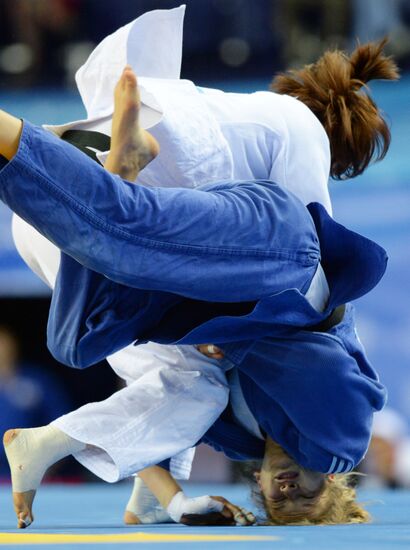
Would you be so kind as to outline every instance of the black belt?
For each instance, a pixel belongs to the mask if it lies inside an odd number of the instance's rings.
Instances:
[[[330,316],[325,319],[316,325],[312,325],[308,326],[302,328],[305,330],[319,332],[326,332],[341,322],[344,316],[345,312],[346,306],[343,304],[334,309]]]
[[[111,141],[110,137],[99,132],[82,130],[66,130],[60,138],[68,142],[76,147],[95,161],[99,162],[95,151],[104,152],[109,150]]]

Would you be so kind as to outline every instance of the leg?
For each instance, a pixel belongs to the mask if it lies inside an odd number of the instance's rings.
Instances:
[[[120,175],[124,179],[135,180],[139,171],[159,154],[159,145],[153,136],[139,126],[138,121],[140,106],[140,101],[136,77],[134,73],[130,67],[126,67],[115,89],[115,106],[112,129],[112,149],[107,159],[106,168],[109,172]],[[17,152],[23,124],[21,120],[3,111],[0,111],[0,154],[8,160],[12,159]]]
[[[139,476],[135,476],[132,492],[131,494],[125,510],[123,520],[126,525],[150,524],[159,523],[167,523],[172,522],[172,520],[165,509],[160,504],[158,500],[148,488]]]
[[[29,429],[15,429],[9,430],[4,434],[3,441],[12,476],[14,506],[18,522],[16,527],[24,528],[30,525],[33,520],[32,507],[36,491],[44,475],[49,467],[61,459],[85,448],[84,444],[69,437],[52,425]]]
[[[158,290],[186,295],[191,298],[212,301],[251,301],[259,298],[266,288],[266,272],[278,265],[272,251],[278,249],[297,249],[299,255],[308,254],[310,259],[315,246],[311,241],[313,225],[304,206],[274,185],[243,184],[221,191],[169,188],[155,189],[129,184],[110,174],[67,143],[27,124],[23,130],[19,152],[0,173],[0,197],[8,206],[66,253],[83,265],[121,284],[148,290]],[[293,220],[288,224],[307,231],[283,232],[281,224],[276,223],[279,206],[281,210],[280,219]],[[245,252],[254,249],[256,255],[266,256],[265,262],[256,262],[253,255]],[[255,210],[262,221],[255,239]],[[227,262],[227,251],[234,250],[235,261]],[[239,266],[242,276],[237,277]],[[255,284],[249,286],[250,277]]]
[[[133,359],[141,373],[137,379],[102,402],[89,404],[56,420],[53,424],[68,435],[89,445],[85,452],[77,453],[75,458],[88,469],[105,481],[112,482],[128,477],[152,464],[157,464],[180,453],[192,446],[200,439],[203,428],[215,416],[226,401],[228,392],[224,373],[218,365],[201,358],[187,356],[174,346],[156,346],[156,352],[151,348],[139,350],[139,355]],[[171,473],[181,478],[188,471],[187,464],[176,461],[176,469],[171,462]],[[172,428],[179,425],[180,436],[174,441]],[[144,450],[148,453],[153,462],[148,463]],[[188,419],[186,409],[192,411]],[[192,419],[198,417],[197,423]]]
[[[95,474],[105,481],[114,482],[161,462],[196,444],[226,406],[228,394],[223,371],[206,359],[192,363],[173,346],[174,358],[164,355],[167,350],[166,346],[158,346],[158,353],[147,352],[147,365],[155,365],[129,386],[117,392],[103,402],[89,404],[58,419],[48,426],[26,430],[9,430],[4,437],[4,443],[12,474],[13,494],[19,528],[24,528],[33,521],[32,504],[36,491],[47,468],[69,454]]]
[[[14,242],[21,256],[30,268],[49,286],[53,289],[58,270],[60,259],[60,252],[54,245],[18,216],[14,215],[12,225]],[[139,477],[135,475],[133,487],[124,515],[124,522],[129,525],[133,525],[141,523],[164,523],[172,521],[166,511]],[[135,346],[130,346],[107,359],[117,374],[129,384],[133,383],[155,364],[156,358],[156,346],[148,344],[137,349]],[[188,479],[194,453],[193,448],[179,454],[170,460],[170,470],[176,479]],[[32,507],[35,491],[31,491],[27,494],[14,492],[16,513],[28,521],[32,520]],[[181,357],[169,348],[164,348],[164,353],[168,352],[170,362],[177,361]],[[147,361],[150,355],[153,362]]]
[[[111,150],[106,162],[105,167],[109,172],[120,175],[124,180],[135,181],[140,170],[159,154],[159,145],[155,138],[145,130],[140,127],[138,122],[140,107],[140,100],[136,76],[130,67],[126,67],[116,87],[114,99],[115,106],[112,124]]]
[[[112,126],[111,150],[105,165],[105,169],[113,174],[117,174],[124,179],[135,180],[139,171],[159,153],[159,146],[156,139],[138,125],[138,118],[140,106],[139,94],[135,75],[130,68],[126,68],[123,73],[115,91],[115,105]],[[60,252],[54,245],[18,216],[14,215],[12,227],[14,242],[21,256],[30,268],[50,287],[54,288],[60,260]],[[3,114],[6,121],[3,130],[8,129],[4,136],[10,138],[14,133],[16,137],[15,143],[11,142],[6,158],[10,160],[17,150],[18,139],[20,138],[22,122],[0,111],[0,121]],[[0,151],[5,139],[1,140],[2,128],[0,125]]]
[[[60,252],[56,247],[20,218],[14,215],[13,220],[13,235],[15,244],[21,256],[32,270],[47,284],[53,289],[58,268]],[[130,346],[108,358],[109,363],[118,376],[124,380],[128,385],[134,383],[149,370],[155,367],[158,360],[158,352],[162,350],[162,359],[171,365],[182,360],[180,354],[174,347],[163,347],[150,343],[138,348]],[[163,523],[171,521],[166,511],[139,477],[135,475],[133,487],[124,515],[124,522],[129,525],[133,525],[141,523]],[[170,471],[176,479],[188,479],[195,449],[189,449],[170,459]],[[35,490],[27,494],[14,491],[14,495],[16,511],[20,516],[32,521],[32,501],[35,495]]]
[[[124,523],[128,525],[160,523],[167,523],[172,521],[166,510],[162,507],[157,499],[148,488],[139,476],[134,476],[133,490],[127,503],[124,515]],[[167,468],[176,480],[189,479],[193,458],[194,458],[195,448],[190,448],[171,458]]]

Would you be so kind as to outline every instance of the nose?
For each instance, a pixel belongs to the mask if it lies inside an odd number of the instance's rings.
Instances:
[[[282,494],[286,496],[291,498],[297,496],[299,493],[299,484],[294,481],[283,481],[280,486],[279,488]]]

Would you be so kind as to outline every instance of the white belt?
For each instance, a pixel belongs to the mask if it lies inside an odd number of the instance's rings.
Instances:
[[[229,379],[228,377],[230,392],[230,401],[234,418],[243,428],[256,437],[260,439],[264,439],[259,427],[258,423],[249,408],[244,397],[240,383],[238,372],[236,367],[229,372]]]
[[[305,295],[305,297],[313,308],[320,312],[323,312],[327,304],[329,297],[330,293],[329,288],[324,271],[320,263],[319,263],[318,267],[312,280],[308,290]]]

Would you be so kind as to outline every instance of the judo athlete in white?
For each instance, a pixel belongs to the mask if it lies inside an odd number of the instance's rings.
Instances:
[[[60,136],[70,130],[92,131],[110,135],[113,109],[113,89],[125,64],[129,64],[137,71],[142,103],[140,124],[159,140],[160,155],[139,174],[137,181],[140,185],[157,186],[166,184],[190,187],[223,179],[271,179],[290,189],[306,203],[318,201],[332,213],[327,184],[330,167],[330,147],[325,131],[311,111],[294,98],[266,92],[250,94],[225,93],[218,90],[198,88],[191,82],[179,80],[182,51],[182,27],[185,7],[167,11],[159,10],[146,14],[104,40],[77,74],[76,79],[88,116],[86,120],[48,129]],[[106,481],[112,482],[137,472],[138,466],[131,465],[137,457],[132,435],[145,430],[143,413],[149,405],[154,409],[153,394],[161,407],[148,424],[157,424],[156,439],[160,441],[171,432],[163,420],[173,406],[171,397],[174,384],[184,394],[190,415],[197,414],[196,424],[199,435],[218,415],[218,411],[226,406],[229,391],[225,377],[212,358],[208,358],[191,346],[166,346],[149,343],[138,347],[131,346],[107,358],[110,366],[129,386],[102,403],[91,404],[59,419],[56,425],[72,437],[92,446],[75,455],[82,464]],[[59,262],[59,250],[20,218],[13,215],[13,232],[15,243],[24,261],[53,289]],[[194,449],[188,449],[199,437],[190,429],[177,435],[178,449],[164,447],[165,456],[171,456],[170,471],[176,479],[189,479]],[[140,478],[136,477],[134,491],[126,508],[125,521],[163,521],[169,518],[162,507],[148,507],[138,497],[143,490]],[[96,154],[104,162],[109,152],[101,151]],[[117,432],[122,442],[121,449],[116,440]]]
[[[161,153],[138,177],[138,184],[155,186],[162,182],[194,186],[213,180],[269,178],[290,189],[306,203],[318,200],[330,211],[327,181],[330,165],[329,142],[323,127],[307,107],[292,97],[263,92],[248,95],[223,93],[215,90],[199,90],[191,83],[175,80],[162,81],[143,77],[156,64],[148,63],[147,71],[139,69],[146,44],[140,34],[142,29],[149,36],[158,36],[150,25],[155,25],[158,12],[161,25],[167,17],[166,29],[180,29],[183,9],[155,12],[146,15],[102,43],[78,75],[79,88],[88,111],[89,120],[53,130],[61,135],[69,129],[95,130],[108,134],[113,106],[107,102],[107,94],[118,76],[118,64],[107,62],[107,51],[127,51],[127,59],[143,76],[140,80],[143,104],[141,120],[150,130],[161,144]],[[217,361],[207,358],[191,346],[160,346],[154,343],[136,348],[130,347],[108,358],[115,371],[130,384],[102,404],[91,404],[54,422],[59,429],[73,438],[89,444],[74,451],[74,456],[103,479],[114,481],[139,470],[137,443],[132,440],[138,432],[144,442],[144,452],[149,454],[148,427],[157,424],[156,441],[164,441],[163,456],[172,456],[171,472],[182,478],[188,474],[192,451],[185,451],[213,421],[215,412],[225,408],[229,390]],[[52,286],[58,266],[59,252],[24,222],[14,219],[14,231],[17,247],[30,266]],[[184,394],[188,409],[198,415],[198,434],[192,432],[192,415],[190,411],[190,433],[174,437],[170,448],[162,433],[169,435],[169,429],[163,421],[172,406],[173,393],[177,396]],[[326,281],[320,272],[312,289],[313,300],[326,301]],[[97,87],[93,75],[102,73],[102,77]],[[113,48],[112,40],[122,42],[122,48]],[[131,48],[133,44],[145,44],[139,51]],[[161,407],[157,408],[152,394],[157,395]],[[148,422],[145,414],[148,410],[153,411]],[[190,398],[196,404],[194,409],[189,407]],[[130,399],[139,406],[130,406]],[[133,51],[139,59],[132,60]],[[113,421],[107,426],[107,417]],[[172,63],[165,63],[168,70]]]

